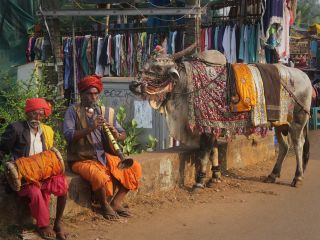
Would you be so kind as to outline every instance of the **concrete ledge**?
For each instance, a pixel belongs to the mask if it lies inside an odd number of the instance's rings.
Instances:
[[[226,169],[237,168],[242,168],[246,166],[254,164],[260,161],[266,161],[274,159],[275,155],[274,138],[272,134],[270,134],[265,137],[250,137],[249,139],[243,136],[238,136],[236,141],[232,141],[228,143],[221,143],[219,146],[219,160],[222,164],[222,168]]]
[[[141,180],[141,185],[138,191],[132,191],[127,197],[134,201],[136,195],[145,194],[152,194],[153,192],[168,191],[176,187],[183,186],[190,186],[194,184],[196,174],[199,164],[196,160],[196,151],[186,148],[180,147],[157,152],[145,153],[131,156],[142,164],[143,176]],[[255,144],[252,144],[254,140],[240,137],[228,143],[221,143],[219,146],[219,160],[224,169],[244,167],[261,161],[272,160],[275,152],[274,150],[273,137],[271,134],[263,138],[255,137]],[[0,225],[4,225],[30,223],[31,219],[29,213],[28,205],[26,199],[18,198],[15,193],[9,194],[5,194],[3,185],[0,188]],[[91,207],[91,192],[89,184],[78,176],[72,173],[67,173],[69,185],[69,190],[68,199],[65,211],[65,216],[70,216],[75,215]],[[51,215],[54,216],[55,212],[55,197],[50,205]],[[211,177],[210,167],[208,164],[207,172],[207,176]]]

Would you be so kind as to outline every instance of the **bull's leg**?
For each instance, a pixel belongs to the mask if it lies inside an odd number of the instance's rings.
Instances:
[[[200,168],[198,174],[197,173],[196,183],[194,186],[194,188],[203,188],[205,187],[206,171],[209,158],[209,154],[211,153],[206,150],[200,150],[198,157],[198,159],[200,163]]]
[[[215,183],[221,182],[221,171],[218,159],[218,146],[217,141],[215,141],[213,147],[213,148],[210,153],[210,160],[212,163],[212,169],[211,167],[212,173],[212,177],[208,183],[208,187],[212,187],[212,184]]]
[[[305,142],[306,132],[304,129],[307,129],[308,115],[304,113],[305,114],[300,114],[297,116],[297,120],[292,123],[291,130],[291,136],[292,142],[296,156],[296,169],[295,176],[291,184],[291,186],[296,187],[302,183],[304,169],[303,168],[303,150]]]
[[[279,146],[279,150],[277,160],[271,174],[267,177],[266,182],[273,183],[275,182],[277,177],[280,177],[280,174],[282,166],[283,161],[288,152],[289,148],[289,145],[287,141],[287,137],[286,140],[283,135],[280,127],[275,127],[275,131]]]
[[[209,159],[210,151],[213,144],[212,141],[211,136],[207,134],[202,134],[200,138],[200,150],[198,156],[198,160],[200,164],[200,166],[199,170],[197,174],[196,183],[194,186],[194,190],[198,188],[203,188],[205,187],[206,171]]]
[[[215,143],[213,149],[213,153],[212,170],[212,178],[213,182],[220,182],[221,180],[221,172],[219,163],[218,158],[218,147],[217,143]]]

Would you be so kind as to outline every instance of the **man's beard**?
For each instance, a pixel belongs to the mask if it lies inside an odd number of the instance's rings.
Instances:
[[[36,120],[32,120],[28,122],[30,123],[28,124],[32,127],[30,128],[38,128],[40,124],[40,121]]]
[[[82,101],[82,105],[85,107],[90,108],[95,108],[97,105],[97,101],[91,101],[93,102],[89,101],[91,102],[87,101]]]

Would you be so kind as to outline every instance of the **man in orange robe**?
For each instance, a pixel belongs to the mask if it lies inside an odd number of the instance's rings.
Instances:
[[[135,161],[131,167],[126,169],[119,169],[117,166],[120,160],[113,152],[102,126],[105,122],[116,140],[123,140],[127,137],[125,131],[114,118],[114,113],[112,108],[97,107],[98,98],[103,88],[101,78],[95,75],[82,78],[78,85],[81,102],[70,106],[66,112],[64,120],[64,134],[68,144],[68,160],[72,171],[78,174],[90,183],[91,187],[101,206],[103,216],[109,220],[114,220],[119,219],[119,216],[128,217],[131,215],[128,211],[121,206],[123,199],[129,190],[136,190],[138,187],[138,181],[141,176],[141,169],[140,164]],[[109,205],[106,198],[108,196],[112,196],[112,200]],[[114,185],[117,185],[118,191],[114,194]]]

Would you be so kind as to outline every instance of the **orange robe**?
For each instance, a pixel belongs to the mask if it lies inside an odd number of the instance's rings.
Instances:
[[[93,192],[104,186],[106,191],[106,196],[112,196],[114,191],[113,186],[112,176],[116,179],[127,189],[132,190],[136,190],[139,185],[139,180],[142,174],[141,166],[136,160],[130,168],[126,169],[119,169],[117,166],[120,160],[117,156],[111,155],[106,153],[107,166],[104,166],[99,162],[95,160],[83,160],[75,162],[72,166],[72,171],[78,174],[86,180],[90,182]]]

